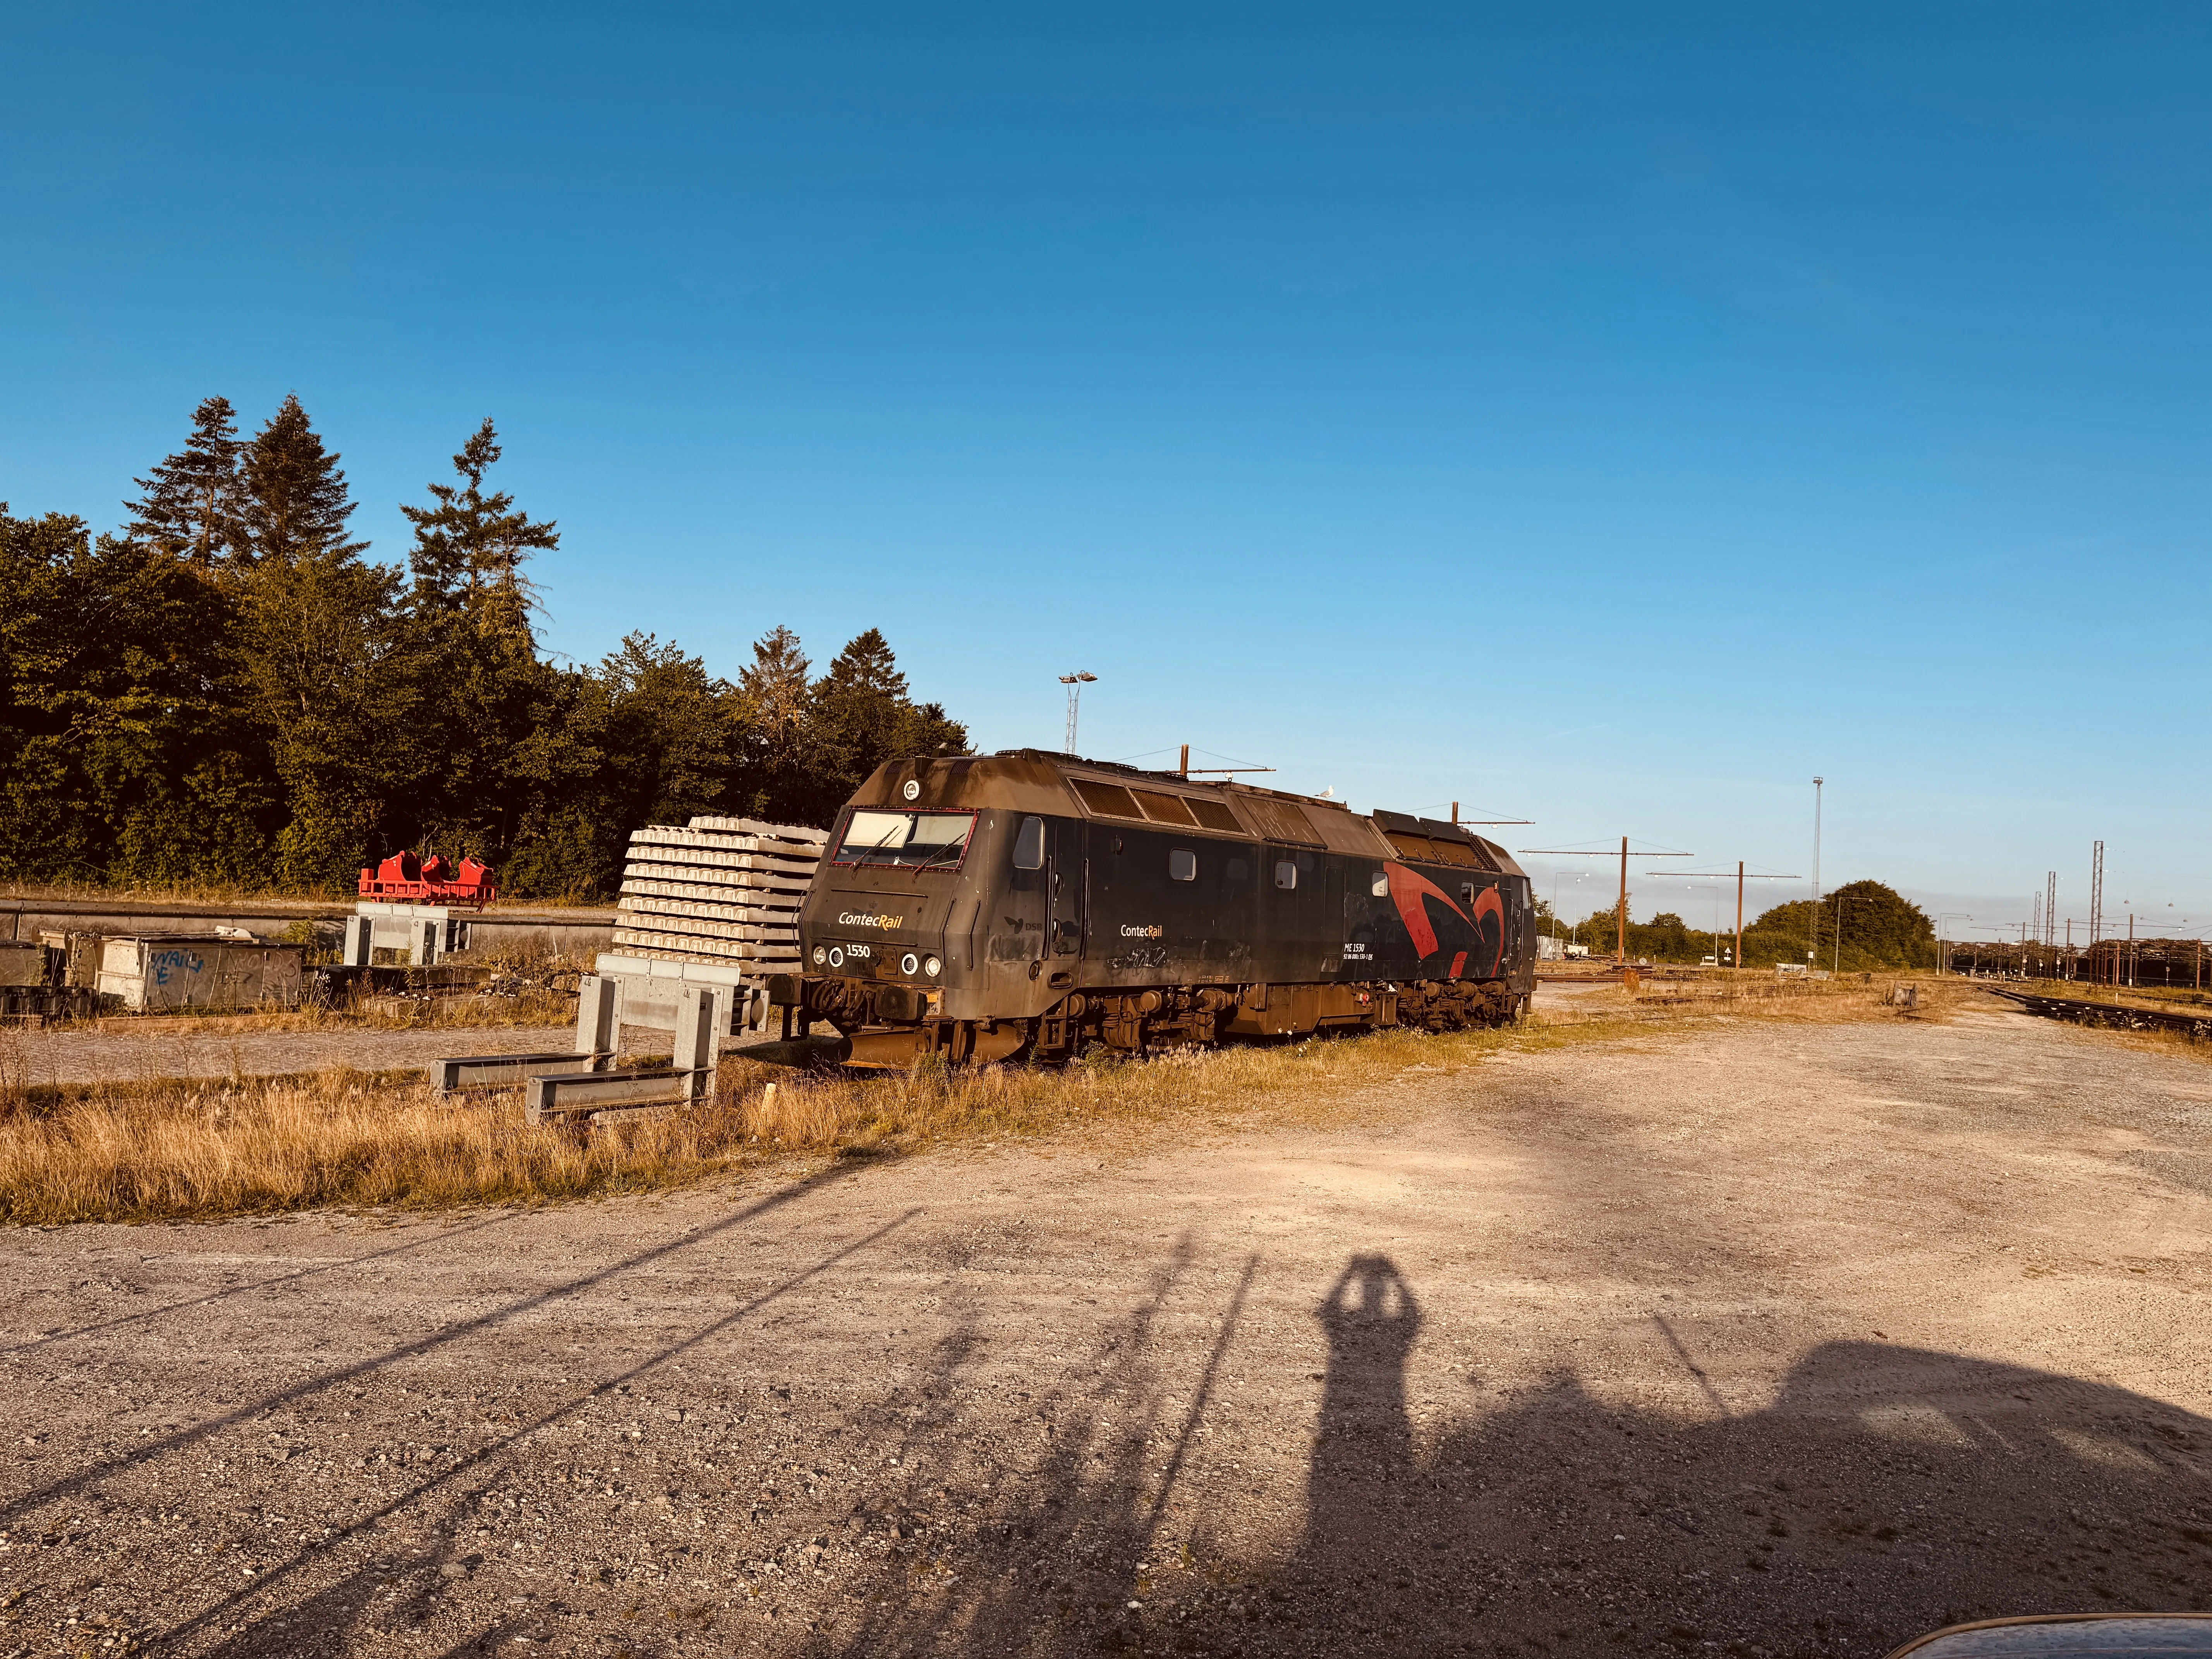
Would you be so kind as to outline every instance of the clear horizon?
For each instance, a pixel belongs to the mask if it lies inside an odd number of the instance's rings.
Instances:
[[[1599,9],[1551,23],[1493,9],[1360,18],[1159,10],[1082,24],[977,9],[784,26],[703,9],[291,15],[256,8],[15,15],[0,30],[19,74],[1,181],[10,257],[0,270],[0,501],[114,528],[132,479],[181,444],[194,404],[222,392],[254,427],[293,389],[344,465],[374,558],[404,556],[401,516],[486,413],[507,445],[494,479],[565,538],[540,563],[547,648],[588,661],[643,629],[734,675],[769,627],[793,626],[818,664],[871,625],[982,749],[1060,743],[1063,672],[1086,668],[1082,749],[1099,757],[1170,757],[1176,744],[1280,769],[1269,781],[1400,810],[1534,818],[1508,848],[1618,840],[1810,876],[1813,775],[1826,776],[1822,887],[1869,876],[1983,928],[2014,928],[2056,868],[2062,918],[2086,918],[2090,842],[2106,840],[2108,932],[2134,912],[2191,937],[2212,922],[2202,742],[2178,731],[2212,602],[2206,76],[2212,17],[2155,4],[2118,12],[1869,9],[1819,21],[1748,8]],[[1571,917],[1610,899],[1613,866],[1525,859]],[[1711,917],[1711,900],[1631,862],[1638,913]]]

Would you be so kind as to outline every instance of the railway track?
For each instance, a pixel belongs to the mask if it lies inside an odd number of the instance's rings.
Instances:
[[[2014,1002],[2031,1013],[2106,1029],[2174,1031],[2195,1041],[2212,1040],[2212,1012],[2190,1013],[2148,1009],[1991,988],[1992,994]]]

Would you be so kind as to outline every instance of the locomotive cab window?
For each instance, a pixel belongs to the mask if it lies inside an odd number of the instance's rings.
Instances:
[[[1293,890],[1297,886],[1298,866],[1292,859],[1278,860],[1274,866],[1274,884],[1280,890]]]
[[[1462,883],[1461,890],[1463,905],[1471,910],[1474,902],[1476,890],[1474,884],[1469,883]]]
[[[1370,896],[1376,897],[1387,897],[1389,891],[1389,880],[1387,872],[1378,870],[1372,876],[1370,881]]]
[[[1195,878],[1197,862],[1195,854],[1189,849],[1172,849],[1169,854],[1168,866],[1170,878],[1179,882],[1189,882]]]
[[[1042,817],[1031,816],[1024,818],[1016,839],[1012,861],[1014,868],[1025,871],[1040,870],[1044,865],[1045,827]]]
[[[854,810],[832,862],[854,866],[886,865],[913,869],[929,868],[957,869],[963,858],[976,816],[972,813],[932,811],[894,811],[870,809]]]

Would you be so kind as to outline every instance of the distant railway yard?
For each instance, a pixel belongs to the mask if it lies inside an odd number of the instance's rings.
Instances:
[[[1759,1003],[1698,1002],[1697,984],[1640,998],[1608,986],[1541,990],[1538,1022],[1504,1032],[1376,1036],[1032,1076],[986,1097],[941,1081],[930,1119],[912,1081],[819,1085],[816,1125],[589,1201],[288,1206],[216,1222],[18,1227],[1,1310],[10,1432],[0,1553],[0,1651],[26,1654],[1714,1653],[1873,1655],[1944,1621],[2020,1611],[2203,1606],[2212,1576],[2212,1066],[2178,1038],[2074,1028],[1954,985],[1900,1011],[1871,984]],[[736,1060],[723,1111],[763,1086]]]

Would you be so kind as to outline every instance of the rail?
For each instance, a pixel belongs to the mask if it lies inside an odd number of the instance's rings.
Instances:
[[[2015,1002],[2030,1013],[2107,1029],[2173,1031],[2196,1041],[2212,1040],[2212,1012],[2186,1013],[2039,994],[1985,986],[1990,994]]]

